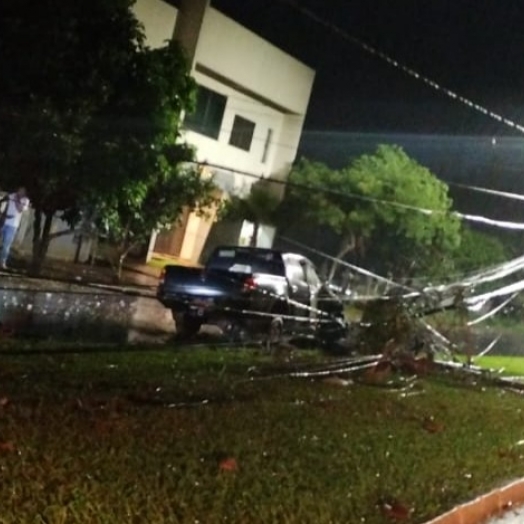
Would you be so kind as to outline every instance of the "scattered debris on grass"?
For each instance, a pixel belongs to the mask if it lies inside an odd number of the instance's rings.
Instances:
[[[399,522],[406,521],[410,517],[413,512],[413,508],[410,508],[404,504],[395,499],[381,501],[380,506],[383,513],[387,518],[393,521]]]
[[[13,442],[11,441],[3,441],[1,442],[0,443],[0,452],[5,453],[12,453],[16,452],[16,448]]]
[[[233,457],[226,457],[219,462],[219,469],[222,471],[231,471],[233,472],[238,470],[238,465],[237,460]]]
[[[331,376],[322,380],[323,383],[326,384],[341,387],[346,387],[353,384],[353,381],[351,380],[344,379],[338,376]]]

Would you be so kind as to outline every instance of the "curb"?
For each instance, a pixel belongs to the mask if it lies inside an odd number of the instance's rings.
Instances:
[[[524,478],[498,488],[467,503],[456,507],[450,511],[432,520],[424,524],[481,524],[487,521],[487,520],[524,503]]]

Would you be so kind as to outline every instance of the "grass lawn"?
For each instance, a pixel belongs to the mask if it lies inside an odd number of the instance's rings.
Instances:
[[[478,358],[474,360],[474,364],[485,368],[499,370],[503,370],[503,375],[514,376],[524,376],[524,357],[502,356],[483,356],[485,357]]]
[[[249,381],[248,368],[269,365],[268,359],[246,350],[192,350],[75,354],[2,354],[0,369],[0,466],[3,480],[0,490],[0,523],[93,524],[156,523],[354,523],[379,524],[396,521],[381,508],[381,500],[397,499],[400,518],[405,508],[413,512],[401,522],[419,523],[504,481],[524,475],[524,448],[517,445],[524,437],[524,398],[498,390],[454,384],[447,378],[421,379],[408,396],[390,388],[354,384],[345,388],[309,379],[279,378]]]
[[[176,257],[167,256],[169,255],[154,254],[150,261],[149,260],[148,265],[152,267],[161,269],[168,265],[194,266],[187,261]]]

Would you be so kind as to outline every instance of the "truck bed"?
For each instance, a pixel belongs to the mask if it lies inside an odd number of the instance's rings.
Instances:
[[[158,294],[159,300],[167,307],[172,307],[178,303],[185,301],[196,299],[222,299],[239,295],[242,291],[244,281],[247,276],[233,272],[217,269],[207,269],[191,268],[179,266],[166,266],[164,273],[164,281],[159,285]]]

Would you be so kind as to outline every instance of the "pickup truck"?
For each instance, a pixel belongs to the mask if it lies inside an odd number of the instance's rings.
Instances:
[[[261,335],[267,343],[278,343],[285,334],[313,335],[322,343],[328,344],[344,337],[347,329],[342,302],[320,279],[311,261],[301,255],[260,248],[233,246],[223,246],[215,249],[202,269],[168,264],[162,272],[157,290],[157,298],[167,308],[171,309],[178,337],[187,338],[196,335],[202,324],[218,325],[228,336],[237,339],[246,334],[253,336]]]

